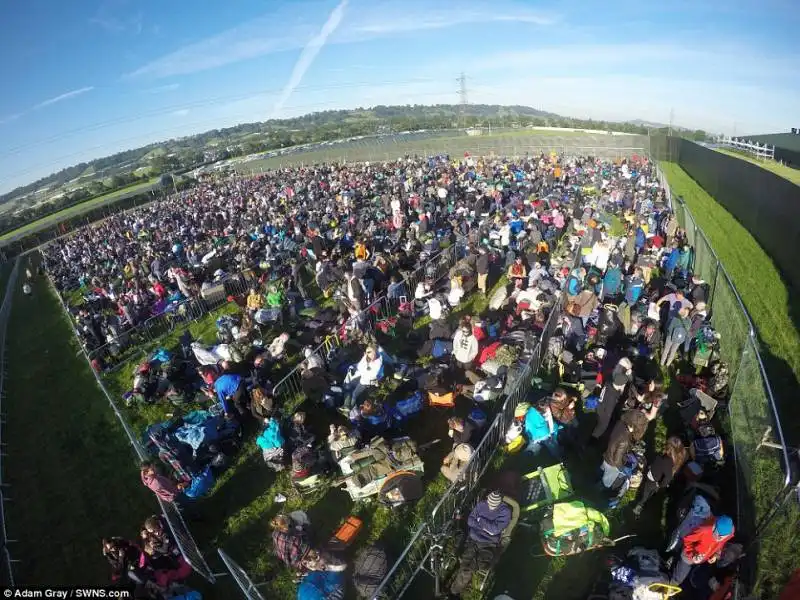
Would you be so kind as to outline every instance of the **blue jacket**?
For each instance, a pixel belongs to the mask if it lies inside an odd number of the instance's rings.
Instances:
[[[329,600],[340,599],[344,597],[345,576],[344,573],[327,571],[311,571],[302,579],[297,591],[297,600]]]
[[[667,273],[671,273],[677,267],[680,256],[680,252],[678,248],[673,248],[667,257],[665,264],[665,269]]]
[[[218,378],[214,384],[214,389],[225,413],[229,413],[231,408],[228,403],[227,398],[234,395],[240,386],[242,379],[239,375],[229,373],[225,373]]]
[[[622,284],[622,273],[620,269],[615,267],[609,267],[603,279],[603,286],[605,294],[613,296],[620,292]]]
[[[644,232],[640,226],[636,231],[635,236],[635,245],[638,251],[645,247],[646,240],[646,236]]]
[[[545,439],[552,435],[556,435],[561,426],[557,421],[553,421],[554,430],[550,432],[546,419],[536,408],[532,407],[527,411],[525,418],[524,427],[525,435],[529,441],[537,441]]]
[[[480,544],[493,545],[499,545],[503,532],[510,523],[512,518],[512,510],[507,504],[503,503],[494,511],[490,510],[487,502],[484,500],[477,504],[468,517],[468,532],[470,539]]]
[[[284,439],[281,433],[277,420],[271,419],[261,434],[257,437],[256,442],[259,447],[263,450],[270,450],[283,447],[284,443]]]
[[[641,296],[644,286],[644,282],[642,278],[632,274],[627,280],[625,288],[625,300],[628,305],[636,304]]]

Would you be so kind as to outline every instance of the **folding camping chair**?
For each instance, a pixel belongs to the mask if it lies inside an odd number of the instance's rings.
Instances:
[[[569,475],[563,464],[559,463],[545,468],[540,468],[523,476],[522,504],[521,511],[524,517],[529,513],[565,500],[573,496],[574,492]],[[524,518],[523,519],[523,525],[529,525]]]

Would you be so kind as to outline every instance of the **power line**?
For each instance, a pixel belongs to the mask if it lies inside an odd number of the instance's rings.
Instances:
[[[114,125],[125,124],[148,118],[164,115],[181,109],[194,108],[200,108],[225,101],[231,101],[242,100],[262,95],[276,95],[282,92],[282,88],[270,88],[239,94],[225,95],[153,109],[136,114],[119,117],[68,130],[52,136],[17,145],[0,152],[0,158],[31,148],[54,142],[75,135],[95,131]],[[403,85],[407,84],[435,82],[435,78],[417,78],[400,81],[368,82],[353,82],[320,86],[301,86],[296,89],[306,91],[322,91],[363,87]]]

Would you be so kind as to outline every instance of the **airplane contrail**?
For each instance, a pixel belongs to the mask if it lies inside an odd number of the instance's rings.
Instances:
[[[291,75],[279,98],[274,105],[271,118],[276,118],[293,92],[301,82],[305,74],[329,38],[339,26],[343,18],[345,9],[349,0],[342,0],[333,10],[319,32],[306,44],[293,68]]]

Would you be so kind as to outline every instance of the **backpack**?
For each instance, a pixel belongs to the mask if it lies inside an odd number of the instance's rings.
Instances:
[[[695,456],[695,460],[700,464],[705,464],[711,462],[722,462],[724,455],[722,441],[718,435],[709,435],[711,436],[699,437],[694,440]]]
[[[685,328],[682,326],[673,330],[669,340],[674,343],[679,345],[684,343],[687,337],[688,333]]]
[[[424,406],[424,397],[421,391],[417,391],[406,399],[397,401],[391,411],[391,418],[396,423],[400,423],[412,416],[421,412]]]
[[[387,554],[379,545],[369,545],[362,550],[356,557],[353,566],[353,583],[358,597],[364,599],[371,599],[377,591],[380,584],[388,573],[390,565],[390,562]]]
[[[436,359],[441,359],[446,357],[452,354],[453,350],[453,342],[449,340],[433,339],[433,344],[431,352],[432,356]]]

